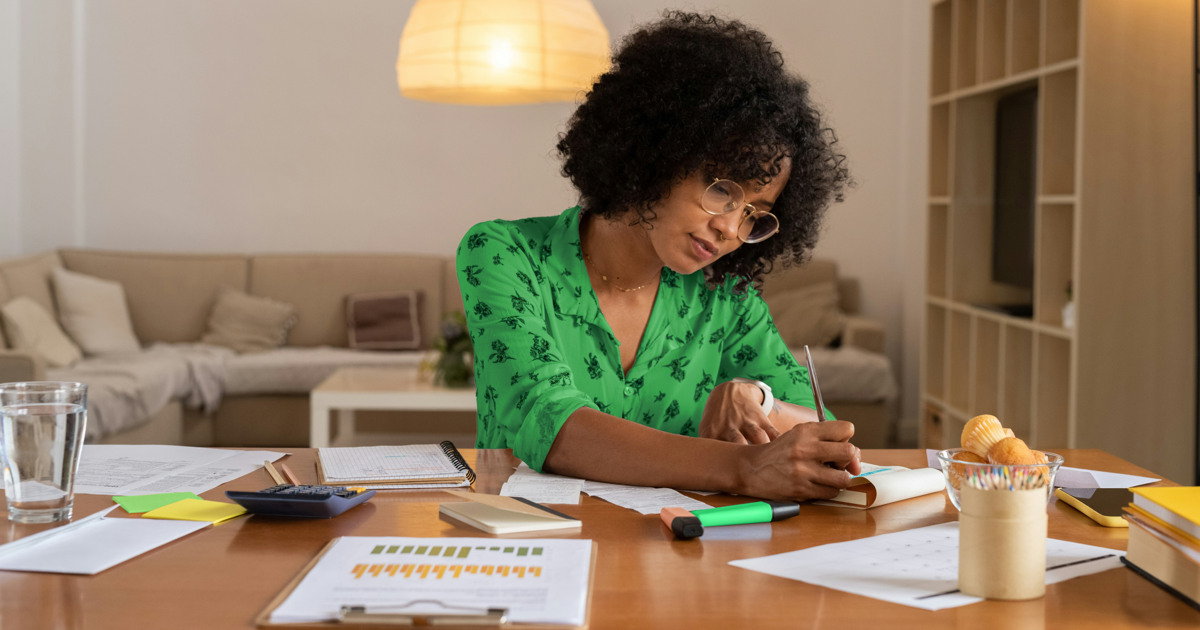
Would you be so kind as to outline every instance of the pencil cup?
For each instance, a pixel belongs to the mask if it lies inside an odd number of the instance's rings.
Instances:
[[[1023,600],[1043,597],[1045,590],[1047,519],[1047,495],[1049,486],[1023,490],[985,489],[964,485],[961,490],[961,497],[958,586],[964,594],[998,600]]]
[[[85,434],[87,385],[82,383],[58,382],[25,382],[0,384],[0,461],[3,465],[5,491],[9,519],[14,522],[37,523],[70,520],[72,513],[74,481]]]

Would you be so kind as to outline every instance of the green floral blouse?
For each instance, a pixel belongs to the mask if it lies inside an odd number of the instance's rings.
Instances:
[[[675,434],[695,436],[709,392],[717,385],[739,375],[768,382],[778,399],[814,408],[808,376],[781,339],[762,298],[751,288],[745,296],[732,293],[732,281],[717,289],[707,288],[702,271],[685,276],[663,268],[658,293],[635,361],[628,374],[623,373],[617,341],[601,311],[582,258],[579,231],[580,209],[576,206],[557,216],[483,222],[468,230],[457,251],[457,270],[474,348],[478,410],[477,448],[508,448],[539,472],[562,423],[576,410],[587,407]]]

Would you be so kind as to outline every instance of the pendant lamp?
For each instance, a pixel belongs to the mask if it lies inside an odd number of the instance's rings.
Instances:
[[[408,98],[445,103],[477,105],[500,105],[574,100],[610,67],[609,35],[589,0],[417,0],[402,31],[396,70],[400,92]]]

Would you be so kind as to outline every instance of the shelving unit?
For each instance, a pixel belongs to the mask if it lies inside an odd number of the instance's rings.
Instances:
[[[1186,483],[1192,481],[1195,401],[1195,335],[1193,103],[1192,1],[1188,0],[932,0],[931,5],[931,62],[925,337],[922,352],[922,444],[930,448],[957,447],[964,421],[980,413],[993,413],[1036,448],[1101,448]],[[995,282],[991,273],[996,103],[1004,95],[1037,86],[1033,290]],[[1032,318],[1015,317],[977,305],[1032,302]],[[1073,299],[1077,315],[1074,327],[1064,326],[1063,308]]]

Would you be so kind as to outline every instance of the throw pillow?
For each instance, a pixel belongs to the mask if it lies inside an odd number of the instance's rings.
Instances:
[[[844,318],[838,307],[839,299],[836,282],[820,282],[773,295],[769,302],[774,322],[782,338],[789,347],[812,346],[824,346],[829,344],[839,335],[844,323]]]
[[[290,330],[297,321],[296,309],[293,305],[267,297],[249,295],[238,290],[223,286],[218,292],[217,299],[208,321],[208,330],[200,340],[204,343],[227,347],[241,353],[269,350],[283,345]]]
[[[54,268],[52,278],[62,327],[80,347],[86,356],[137,352],[142,348],[133,330],[124,290],[120,283],[73,272],[60,268]]]
[[[5,304],[0,311],[9,339],[14,349],[28,351],[41,357],[48,367],[66,367],[82,359],[82,351],[66,335],[50,313],[38,303],[27,297],[18,297]]]
[[[350,348],[384,350],[418,349],[421,344],[419,317],[420,291],[403,291],[402,292],[353,294],[346,298],[346,318]]]

